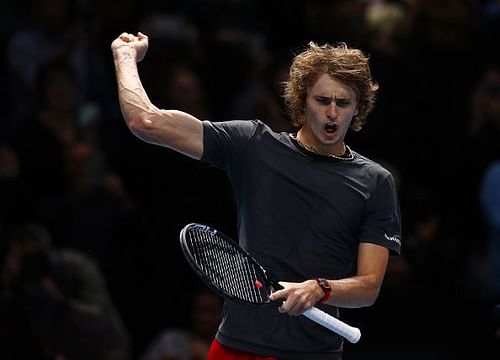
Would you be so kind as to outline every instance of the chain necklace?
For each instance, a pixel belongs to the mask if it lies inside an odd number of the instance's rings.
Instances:
[[[299,140],[296,134],[292,133],[289,133],[289,135],[292,139],[296,140],[299,145],[305,149],[313,153],[323,156],[325,156],[340,160],[351,160],[355,157],[353,153],[347,144],[345,144],[346,151],[343,155],[327,154],[320,152],[319,150],[312,146],[306,144]]]

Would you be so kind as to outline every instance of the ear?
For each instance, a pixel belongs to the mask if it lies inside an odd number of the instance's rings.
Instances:
[[[357,116],[358,114],[358,109],[356,109],[353,115],[353,116]]]

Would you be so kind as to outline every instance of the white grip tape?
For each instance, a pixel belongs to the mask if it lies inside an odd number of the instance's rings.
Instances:
[[[317,323],[327,328],[348,340],[349,342],[353,343],[357,343],[361,337],[361,333],[359,329],[351,326],[347,324],[325,312],[315,307],[314,307],[302,313],[304,316]]]

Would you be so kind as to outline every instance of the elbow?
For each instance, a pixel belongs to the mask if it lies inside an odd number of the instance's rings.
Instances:
[[[138,102],[127,101],[124,99],[120,102],[123,117],[130,131],[137,136],[153,132],[158,123],[156,117],[158,110],[151,104],[146,102],[142,103]]]
[[[125,116],[125,119],[128,127],[131,132],[135,134],[143,132],[146,128],[143,117],[142,116],[134,115],[127,115],[129,116]]]
[[[135,135],[141,138],[148,134],[154,133],[154,123],[143,114],[130,114],[125,117],[127,125],[130,131]]]
[[[378,297],[380,292],[380,288],[378,288],[370,291],[366,299],[366,307],[374,305]]]
[[[153,111],[151,112],[147,112],[129,113],[126,118],[126,122],[129,129],[135,136],[144,141],[149,143],[161,145],[165,143],[167,140],[164,127],[164,122],[159,113]]]
[[[380,286],[373,285],[366,288],[365,287],[365,292],[363,297],[362,298],[362,304],[360,304],[360,307],[368,307],[374,305],[380,293]]]

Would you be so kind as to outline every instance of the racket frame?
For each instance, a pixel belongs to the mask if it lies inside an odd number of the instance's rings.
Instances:
[[[180,243],[182,251],[192,269],[203,281],[206,285],[218,294],[223,297],[242,304],[258,306],[267,305],[273,302],[265,296],[264,301],[250,301],[232,294],[214,283],[206,273],[200,267],[196,261],[188,243],[188,232],[193,230],[210,233],[221,238],[232,248],[243,256],[252,266],[256,272],[256,276],[264,288],[268,297],[274,290],[278,290],[283,288],[280,284],[269,277],[263,266],[251,255],[230,237],[223,233],[207,225],[196,223],[189,223],[181,230],[180,237]],[[281,303],[275,302],[277,306]]]

